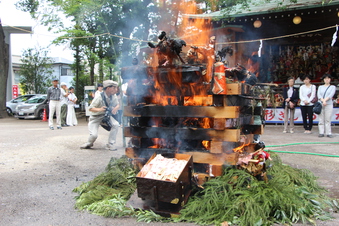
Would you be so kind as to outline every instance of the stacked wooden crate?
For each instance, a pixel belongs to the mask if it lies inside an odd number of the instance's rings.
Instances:
[[[191,155],[193,159],[195,172],[202,171],[211,176],[221,176],[223,165],[236,165],[239,157],[239,152],[246,150],[251,152],[254,145],[249,145],[238,151],[233,150],[245,144],[253,144],[253,134],[259,134],[263,133],[262,116],[262,108],[256,105],[255,98],[250,95],[251,87],[244,83],[227,83],[227,95],[215,95],[210,93],[211,84],[202,81],[204,68],[197,66],[191,66],[171,68],[155,68],[135,66],[122,69],[122,78],[130,84],[127,92],[129,105],[124,107],[124,116],[130,117],[130,126],[124,128],[124,137],[130,137],[129,147],[126,148],[126,155],[135,160],[136,165],[140,167],[155,153],[182,153]],[[160,94],[161,103],[154,98]],[[157,142],[161,138],[161,146]]]

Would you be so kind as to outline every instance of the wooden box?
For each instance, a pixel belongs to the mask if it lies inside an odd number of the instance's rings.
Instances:
[[[144,200],[152,200],[156,202],[164,202],[174,204],[179,204],[183,205],[187,199],[190,193],[191,189],[191,181],[193,165],[193,160],[191,155],[183,154],[179,154],[175,153],[173,157],[179,160],[186,160],[187,162],[179,177],[175,182],[145,178],[146,177],[141,177],[141,170],[138,174],[136,178],[137,186],[137,192],[138,196]],[[154,157],[155,159],[156,154],[153,154],[152,156],[145,165],[147,165]]]

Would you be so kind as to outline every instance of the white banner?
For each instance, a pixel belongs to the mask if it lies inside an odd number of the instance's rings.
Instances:
[[[267,108],[265,111],[265,117],[266,123],[284,123],[284,109],[282,108]],[[295,114],[294,123],[299,124],[297,123],[301,124],[303,123],[302,118],[300,107],[297,107],[295,111]],[[333,112],[331,122],[337,124],[339,124],[339,108],[333,108]],[[313,124],[317,124],[318,122],[318,117],[320,117],[316,114],[313,114]]]

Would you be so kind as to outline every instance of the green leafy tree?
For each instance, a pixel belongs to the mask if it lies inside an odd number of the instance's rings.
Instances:
[[[61,24],[56,22],[56,17],[51,13],[46,14],[42,11],[52,7],[56,9],[54,14],[59,11],[63,12],[66,17],[73,21],[76,24],[70,28],[64,29],[67,33],[67,39],[63,41],[71,40],[71,46],[74,45],[74,49],[80,46],[87,48],[82,48],[85,55],[88,61],[92,61],[91,65],[95,65],[101,59],[105,58],[109,60],[111,64],[115,64],[122,62],[131,62],[131,47],[137,48],[129,38],[147,40],[151,22],[156,22],[156,19],[150,20],[155,5],[152,0],[104,0],[100,1],[78,0],[21,0],[17,5],[19,9],[26,11],[31,13],[32,17],[37,18],[50,26],[60,24],[59,28],[62,28]],[[73,41],[70,35],[76,33],[85,33],[84,40]],[[90,73],[91,81],[94,82],[94,73],[91,68]],[[129,58],[129,61],[119,60],[122,58]],[[44,6],[44,10],[40,10],[40,6]],[[92,54],[99,56],[95,59]],[[61,41],[61,37],[58,41]]]
[[[164,30],[172,37],[178,36],[178,30],[180,27],[182,12],[182,1],[178,0],[102,0],[98,1],[84,0],[20,0],[17,5],[22,11],[30,12],[33,18],[39,18],[43,24],[54,28],[57,27],[67,34],[55,40],[58,43],[69,42],[71,47],[75,52],[76,90],[79,91],[79,76],[81,71],[82,76],[89,76],[89,84],[85,85],[92,85],[99,81],[101,82],[107,75],[105,72],[107,66],[110,77],[117,73],[112,72],[113,68],[130,65],[131,59],[137,55],[139,46],[146,46],[146,42],[151,40],[157,41],[156,37],[160,31]],[[239,3],[246,5],[252,0],[220,0],[222,1],[211,0],[201,1],[197,0],[199,13],[209,12],[231,7]],[[71,27],[65,28],[57,17],[62,12],[73,24]],[[85,64],[87,68],[83,71],[80,70]],[[96,65],[98,65],[98,71],[96,71]]]
[[[47,57],[48,51],[41,48],[34,48],[36,49],[29,48],[23,52],[22,59],[22,65],[19,72],[20,76],[20,88],[26,93],[46,93],[48,87],[51,83],[51,77],[53,72],[52,67],[53,60],[51,58]]]

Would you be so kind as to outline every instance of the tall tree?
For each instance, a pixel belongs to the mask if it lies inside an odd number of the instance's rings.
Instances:
[[[21,58],[22,64],[19,72],[20,76],[20,88],[26,93],[46,93],[48,87],[51,83],[51,77],[53,73],[52,66],[53,61],[51,58],[47,57],[48,51],[41,48],[34,48],[36,49],[29,48],[23,52],[22,59]]]
[[[1,21],[0,19],[0,68],[0,118],[2,118],[7,117],[6,104],[6,92],[8,76],[9,64],[9,53],[8,51],[9,47],[7,43],[6,45],[5,38],[5,37]]]

